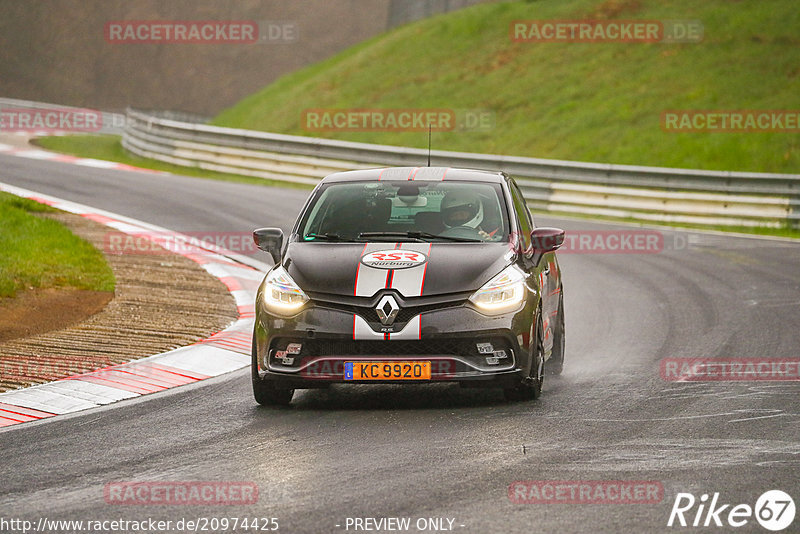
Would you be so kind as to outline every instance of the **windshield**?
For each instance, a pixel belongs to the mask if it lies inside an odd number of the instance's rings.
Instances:
[[[302,241],[360,241],[384,239],[395,241],[420,240],[507,241],[508,224],[501,184],[466,182],[430,182],[400,181],[396,182],[361,182],[331,183],[322,187],[301,221],[298,232]]]

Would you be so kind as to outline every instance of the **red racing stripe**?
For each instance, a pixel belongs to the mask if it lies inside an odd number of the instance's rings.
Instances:
[[[358,259],[356,274],[355,276],[354,291],[353,296],[357,296],[358,281],[359,273],[361,266],[361,257],[363,257],[367,249],[368,243],[365,243],[364,247]],[[354,329],[355,332],[355,326]]]
[[[386,288],[388,289],[392,287],[392,283],[394,274],[394,269],[389,269],[387,272],[385,287]],[[394,247],[392,247],[396,250],[402,248],[402,243],[396,243]]]
[[[427,260],[423,269],[422,280],[420,288],[420,295],[418,296],[422,296],[424,289],[425,278],[427,270],[427,267],[430,261],[430,257],[432,250],[432,243],[430,243],[428,248],[427,255]]]

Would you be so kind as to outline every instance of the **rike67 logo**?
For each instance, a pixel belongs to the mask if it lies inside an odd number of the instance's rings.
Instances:
[[[793,523],[796,511],[795,504],[791,496],[780,490],[768,490],[757,499],[754,508],[747,504],[732,505],[720,503],[720,494],[716,492],[709,498],[709,494],[702,494],[698,500],[690,493],[677,493],[669,518],[667,526],[698,527],[707,527],[712,526],[721,527],[726,526],[737,528],[747,525],[754,518],[764,528],[771,531],[782,531]]]

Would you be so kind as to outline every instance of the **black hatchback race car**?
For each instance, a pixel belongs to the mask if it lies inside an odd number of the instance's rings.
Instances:
[[[520,190],[505,173],[433,167],[361,170],[337,173],[324,178],[311,194],[287,240],[280,229],[265,228],[254,231],[256,246],[272,255],[275,263],[258,289],[252,348],[252,381],[255,398],[261,404],[289,404],[295,389],[326,387],[333,383],[408,383],[454,381],[464,386],[501,386],[509,400],[535,399],[541,393],[545,370],[560,374],[564,363],[564,316],[562,283],[555,251],[564,241],[564,230],[535,227]]]

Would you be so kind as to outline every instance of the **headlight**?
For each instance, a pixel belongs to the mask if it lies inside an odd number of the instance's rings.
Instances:
[[[525,275],[512,264],[498,274],[472,295],[469,299],[480,311],[490,314],[500,314],[512,310],[520,305],[525,296]]]
[[[295,313],[309,300],[307,296],[293,280],[282,266],[278,266],[267,275],[265,282],[263,294],[263,300],[266,307],[271,311],[277,314],[288,315]]]

